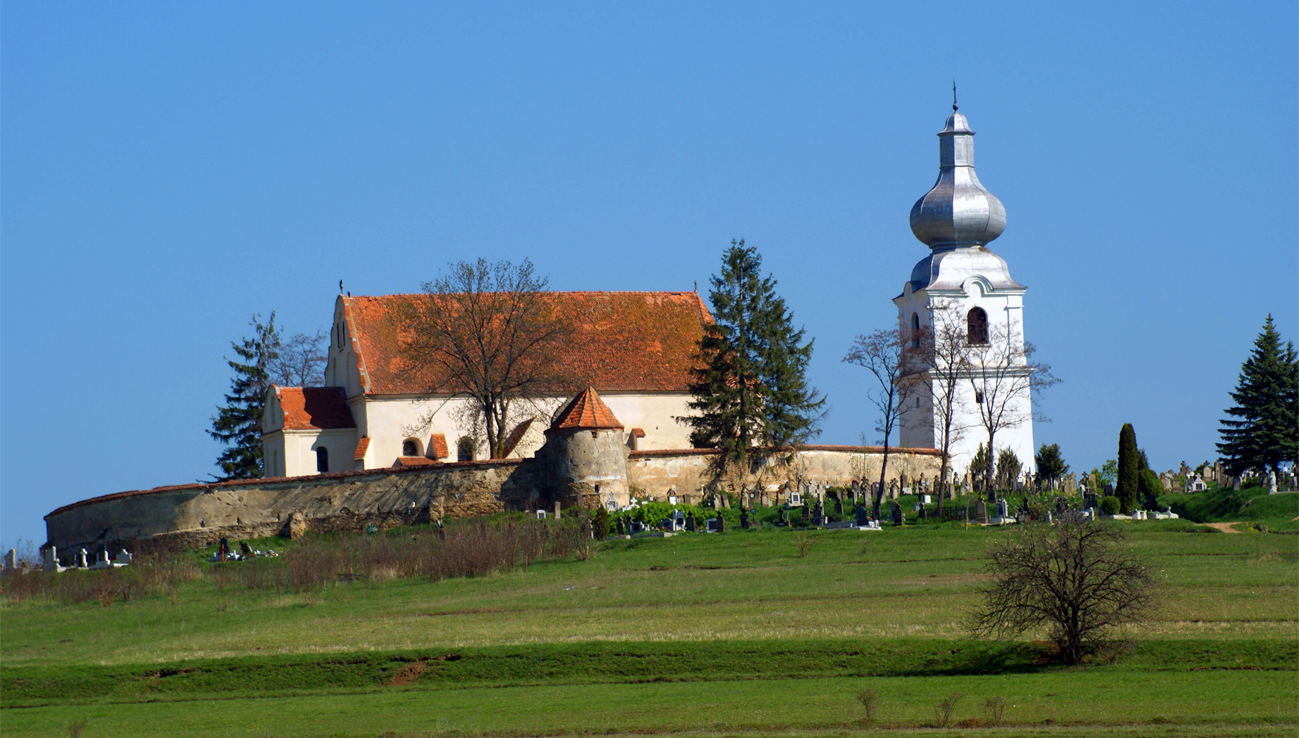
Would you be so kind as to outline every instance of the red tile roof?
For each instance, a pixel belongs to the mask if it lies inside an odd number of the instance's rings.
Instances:
[[[354,460],[363,460],[371,440],[368,436],[364,436],[359,439],[354,455]]]
[[[638,438],[642,438],[646,437],[646,433],[642,428],[636,427],[631,430],[631,435]]]
[[[411,456],[402,456],[397,459],[394,465],[396,467],[416,467],[437,465],[437,462],[425,457]]]
[[[557,309],[574,319],[573,333],[553,360],[584,384],[600,387],[606,391],[685,391],[691,379],[690,371],[705,326],[714,322],[711,313],[696,292],[555,292],[547,293]],[[410,367],[403,359],[399,315],[403,308],[435,298],[423,294],[342,298],[366,394],[377,395],[423,394],[440,385],[443,376],[435,366]]]
[[[503,456],[508,457],[522,440],[526,432],[531,426],[535,419],[527,419],[516,426],[506,441]]]
[[[429,445],[432,452],[432,458],[441,460],[450,456],[445,434],[440,433],[436,433],[431,436]]]
[[[587,388],[569,401],[546,432],[548,433],[559,430],[596,429],[620,429],[624,427],[603,402],[594,388]]]
[[[284,420],[283,427],[289,430],[334,429],[355,428],[355,422],[346,401],[346,397],[340,388],[326,387],[277,387],[275,391],[283,412]]]

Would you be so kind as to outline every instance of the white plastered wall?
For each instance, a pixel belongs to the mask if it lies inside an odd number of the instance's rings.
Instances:
[[[938,305],[950,305],[962,320],[975,307],[983,308],[988,318],[990,337],[1009,336],[1018,355],[1022,356],[1024,331],[1022,290],[992,290],[981,277],[975,276],[965,279],[961,290],[912,291],[910,281],[905,284],[902,295],[897,298],[899,329],[906,335],[912,328],[911,318],[915,313],[922,328],[933,330],[935,309]],[[979,445],[987,443],[987,434],[974,399],[974,384],[967,379],[958,384],[958,406],[964,410],[955,425],[960,429],[951,449],[951,467],[958,475],[966,471]],[[998,450],[1009,447],[1021,461],[1024,471],[1031,472],[1035,469],[1031,395],[1026,389],[1009,403],[1005,416],[1021,418],[1021,422],[1011,427],[999,428],[993,442]],[[928,397],[922,397],[918,408],[914,398],[902,409],[899,434],[901,446],[937,448],[941,442],[941,432],[936,428],[933,409]]]

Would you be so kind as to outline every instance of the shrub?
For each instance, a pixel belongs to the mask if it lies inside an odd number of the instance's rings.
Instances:
[[[934,707],[934,727],[941,728],[946,728],[949,724],[957,706],[964,696],[959,692],[952,692]]]
[[[1119,513],[1120,507],[1120,503],[1118,498],[1114,496],[1104,496],[1100,502],[1100,512],[1105,515],[1115,515]]]
[[[879,703],[879,697],[875,690],[868,687],[859,691],[857,695],[857,699],[861,704],[865,712],[865,721],[872,721],[877,715]]]
[[[608,511],[605,507],[599,506],[592,517],[592,530],[594,537],[598,540],[604,540],[608,537],[610,529],[610,517]]]
[[[987,699],[984,704],[984,708],[988,715],[992,725],[999,726],[1003,724],[1007,704],[1003,698],[999,696],[995,696]]]

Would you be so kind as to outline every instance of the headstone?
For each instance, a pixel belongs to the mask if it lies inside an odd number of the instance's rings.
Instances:
[[[1004,519],[1009,517],[1008,506],[1006,500],[1003,498],[999,498],[996,503],[997,515],[1000,518]]]
[[[919,520],[923,520],[926,519],[927,515],[925,504],[922,500],[918,505],[918,509],[917,511]]]
[[[1234,476],[1232,482],[1232,489],[1235,491],[1240,491],[1242,485],[1240,476]]]
[[[624,523],[622,518],[618,518],[616,522],[616,531],[617,535],[621,536],[625,535],[625,530]],[[693,521],[693,518],[690,519]]]
[[[987,524],[988,520],[986,504],[982,498],[980,498],[975,505],[975,519],[978,524]]]
[[[557,520],[561,519],[561,503],[557,500],[554,504],[554,518]]]
[[[114,563],[115,566],[127,566],[132,563],[133,557],[129,551],[124,549],[119,552],[115,558]],[[250,552],[249,556],[256,556]]]
[[[250,558],[254,557],[255,555],[246,542],[240,541],[240,551],[241,555],[245,557]]]
[[[787,515],[786,508],[780,507],[778,510],[778,518],[776,524],[778,526],[787,526],[789,522]]]
[[[536,511],[536,518],[539,520],[545,520],[547,517],[547,513],[545,509],[540,509]]]
[[[88,553],[83,547],[79,552],[77,560],[77,566],[82,569],[90,568],[87,561]]]
[[[804,521],[808,521],[811,516],[811,509],[807,505],[803,505],[800,509],[800,518]]]
[[[895,526],[902,526],[904,521],[904,516],[899,503],[895,502],[891,512],[892,521]]]
[[[825,520],[824,511],[822,503],[819,499],[812,513],[812,524],[815,526],[820,526],[824,524]]]
[[[858,526],[866,526],[870,521],[870,515],[864,506],[859,504],[855,509],[855,521]]]
[[[719,514],[716,518],[716,532],[721,533],[725,531],[725,522],[724,517]]]
[[[742,530],[746,530],[750,528],[750,518],[748,508],[742,508],[740,514],[740,526]]]
[[[228,539],[224,538],[219,539],[218,560],[223,562],[227,560],[230,554]]]
[[[45,570],[50,571],[59,571],[61,568],[58,563],[56,547],[52,546],[43,550],[43,562]]]
[[[844,507],[842,499],[836,496],[834,507],[834,513],[837,518],[841,518],[844,513]]]
[[[1104,496],[1113,496],[1114,492],[1114,485],[1111,483],[1106,483],[1104,486]]]
[[[718,532],[718,521],[720,520],[720,516],[719,518],[706,519],[706,533],[714,533]]]
[[[1278,490],[1277,481],[1277,477],[1275,471],[1269,471],[1268,484],[1269,494],[1277,494]]]
[[[16,549],[11,548],[4,554],[4,570],[9,571],[15,571],[17,567]]]

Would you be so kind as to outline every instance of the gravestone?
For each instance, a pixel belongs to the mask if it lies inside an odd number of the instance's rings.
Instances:
[[[800,508],[800,518],[804,521],[809,520],[811,516],[811,509],[805,505]]]
[[[750,523],[749,512],[747,508],[742,508],[740,514],[740,526],[742,530],[746,530],[750,528]]]
[[[788,526],[789,523],[787,515],[786,508],[780,507],[778,510],[778,517],[776,525],[781,527]]]
[[[919,520],[925,520],[927,516],[927,512],[926,510],[925,503],[921,501],[918,506],[917,512]]]
[[[1278,490],[1277,479],[1275,471],[1269,471],[1268,478],[1268,486],[1269,494],[1277,494]]]
[[[844,507],[842,499],[835,497],[834,513],[837,518],[841,518],[844,513]]]
[[[619,537],[625,535],[625,531],[624,524],[622,518],[618,518],[616,522],[616,532]]]
[[[223,562],[227,560],[230,554],[228,539],[224,538],[219,538],[218,560]]]
[[[685,524],[687,532],[696,532],[696,522],[693,511],[691,511],[687,515]]]
[[[1003,498],[999,498],[996,503],[997,517],[1004,519],[1009,517],[1007,501]]]
[[[823,506],[819,499],[812,513],[812,524],[815,526],[820,526],[824,524],[825,520]]]
[[[82,548],[79,552],[77,560],[77,566],[82,569],[90,568],[87,561],[88,553],[86,549]]]
[[[725,521],[724,517],[719,514],[716,518],[716,532],[721,533],[725,532]]]
[[[44,561],[44,568],[48,571],[59,571],[61,568],[58,563],[56,547],[51,546],[43,551]]]
[[[536,518],[539,520],[543,520],[547,519],[547,514],[546,510],[542,509],[538,509],[536,512]]]
[[[904,516],[899,503],[895,502],[891,512],[892,521],[895,526],[902,526],[904,521]]]
[[[561,501],[556,500],[554,504],[554,517],[557,521],[561,519]]]
[[[126,566],[132,564],[133,556],[129,551],[122,549],[117,555],[114,560],[114,566]],[[250,556],[255,556],[255,554],[250,554]]]
[[[255,557],[255,555],[246,542],[240,541],[240,552],[242,556],[249,558]]]
[[[988,524],[988,520],[986,504],[984,500],[980,497],[975,506],[975,519],[977,524]]]
[[[16,549],[10,548],[4,556],[4,570],[9,571],[13,571],[17,569]]]
[[[856,506],[854,513],[855,515],[855,523],[859,526],[866,526],[870,521],[870,517],[869,513],[863,505],[860,504]]]

